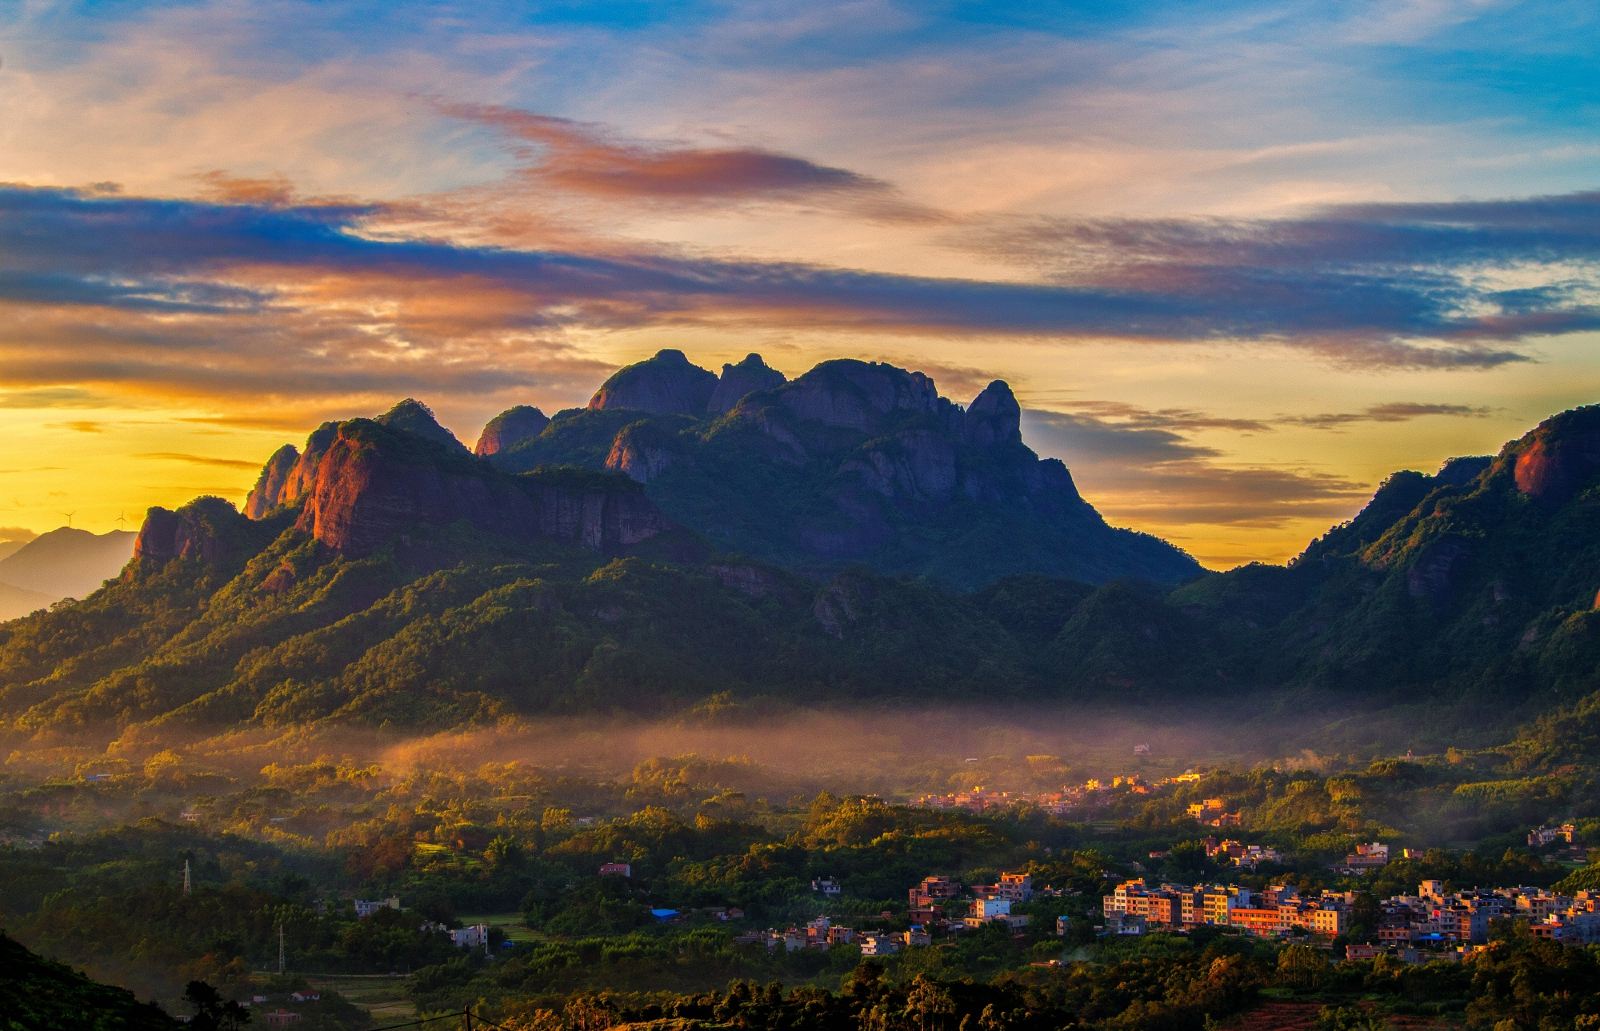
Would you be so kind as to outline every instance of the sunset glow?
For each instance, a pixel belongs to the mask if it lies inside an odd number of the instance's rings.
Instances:
[[[1067,463],[1083,493],[1111,522],[1162,535],[1214,568],[1290,557],[1331,524],[1351,517],[1387,473],[1494,449],[1552,412],[1600,399],[1600,141],[1596,118],[1600,16],[1592,4],[1410,1],[1330,5],[1083,5],[1046,16],[1033,5],[616,5],[218,3],[22,3],[0,7],[0,528],[134,528],[146,507],[213,493],[241,502],[266,456],[328,418],[374,413],[416,395],[469,445],[486,419],[511,405],[580,406],[613,368],[673,346],[712,370],[755,350],[790,377],[834,356],[885,360],[925,371],[962,404],[995,377],[1016,388],[1028,444]]]

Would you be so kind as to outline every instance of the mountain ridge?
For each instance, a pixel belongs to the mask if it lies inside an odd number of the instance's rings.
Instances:
[[[0,626],[0,715],[18,729],[154,722],[464,724],[566,712],[662,713],[692,708],[710,696],[832,703],[1007,700],[1035,704],[1215,702],[1269,712],[1299,710],[1336,696],[1349,704],[1476,713],[1487,728],[1600,692],[1600,407],[1557,414],[1491,456],[1452,460],[1434,474],[1395,473],[1353,520],[1330,529],[1287,566],[1255,565],[1167,585],[1133,578],[1086,585],[1033,569],[998,569],[980,585],[897,571],[892,562],[784,563],[722,547],[696,520],[673,518],[683,496],[653,489],[697,465],[676,487],[703,487],[712,506],[726,495],[706,484],[728,456],[768,455],[754,465],[780,504],[806,504],[794,486],[823,486],[823,503],[879,505],[931,533],[946,511],[1037,495],[1028,514],[1082,511],[1068,472],[1020,445],[1010,389],[992,383],[965,409],[938,397],[925,377],[864,363],[826,364],[821,373],[753,391],[721,414],[694,415],[668,390],[638,394],[671,410],[655,414],[611,405],[631,389],[597,393],[598,407],[557,413],[537,435],[484,457],[430,431],[410,404],[403,424],[361,418],[319,427],[291,462],[277,453],[263,472],[263,517],[252,519],[216,498],[151,513],[125,574],[83,602]],[[691,400],[712,405],[700,379]]]

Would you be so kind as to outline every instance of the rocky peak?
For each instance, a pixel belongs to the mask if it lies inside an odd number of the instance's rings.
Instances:
[[[299,457],[288,474],[278,500],[280,505],[295,504],[308,494],[315,484],[320,463],[337,434],[338,423],[328,422],[321,425],[309,435]]]
[[[1508,449],[1508,456],[1514,454],[1513,474],[1517,490],[1528,496],[1553,502],[1564,501],[1587,485],[1600,473],[1600,404],[1571,410],[1549,419]]]
[[[474,449],[476,456],[485,457],[503,452],[541,434],[550,421],[538,408],[525,405],[517,405],[492,418],[485,426]]]
[[[456,437],[438,423],[431,409],[426,405],[412,398],[407,398],[398,403],[386,413],[376,418],[376,422],[389,428],[405,432],[457,451],[464,451],[465,447]]]
[[[718,385],[717,375],[690,363],[681,350],[663,349],[650,359],[625,367],[608,378],[591,399],[587,407],[592,410],[629,409],[653,414],[703,416]]]
[[[731,410],[745,397],[753,393],[782,386],[788,381],[782,373],[768,366],[759,354],[752,353],[736,364],[730,363],[724,364],[721,375],[708,403],[708,410],[714,414],[722,414]]]
[[[980,392],[966,409],[964,427],[965,436],[968,441],[981,446],[1021,443],[1020,421],[1021,409],[1008,384],[996,379]]]
[[[613,550],[635,544],[662,531],[668,525],[636,485],[621,477],[576,470],[514,476],[467,458],[437,451],[419,452],[388,428],[370,420],[354,420],[337,425],[335,436],[318,466],[316,482],[295,525],[327,546],[347,555],[364,555],[425,528],[465,523],[483,531],[514,539],[557,538],[599,550]]]
[[[209,565],[219,564],[247,521],[228,502],[218,497],[203,496],[173,511],[160,507],[150,507],[135,542],[132,569],[159,566],[175,560],[197,560]]]
[[[891,417],[918,413],[933,414],[956,411],[953,405],[939,397],[933,380],[921,372],[908,371],[885,363],[872,363],[851,359],[840,359],[821,363],[777,392],[778,402],[798,418],[828,426],[870,433],[879,431]]]
[[[284,503],[285,488],[300,456],[298,449],[291,444],[286,444],[273,453],[264,466],[245,503],[244,516],[257,521]]]

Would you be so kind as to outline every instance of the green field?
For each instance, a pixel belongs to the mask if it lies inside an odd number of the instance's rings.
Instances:
[[[405,975],[337,975],[337,976],[308,976],[308,981],[318,990],[337,992],[353,1003],[369,1011],[377,1022],[404,1020],[416,1016],[416,1009],[404,995]]]
[[[482,924],[500,928],[508,940],[520,943],[530,943],[538,940],[538,936],[523,923],[523,914],[519,912],[512,913],[463,915],[458,918],[463,926]]]

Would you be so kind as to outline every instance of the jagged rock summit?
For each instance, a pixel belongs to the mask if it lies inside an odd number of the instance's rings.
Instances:
[[[484,427],[474,449],[474,454],[485,457],[507,450],[536,437],[548,426],[550,420],[540,409],[526,405],[517,405],[492,418]]]
[[[261,519],[284,502],[286,487],[300,458],[300,451],[292,444],[284,444],[269,458],[247,498],[243,512],[250,519]]]
[[[623,368],[607,379],[589,401],[588,408],[592,410],[631,410],[660,415],[676,414],[697,416],[705,413],[718,383],[714,374],[690,363],[682,350],[663,349],[650,359]]]
[[[751,394],[779,387],[788,382],[783,373],[769,367],[759,354],[751,353],[738,363],[726,363],[708,402],[708,410],[714,414],[723,414],[734,408],[742,399]]]
[[[671,526],[642,493],[625,478],[596,475],[533,474],[511,475],[473,454],[435,420],[428,406],[409,398],[379,417],[324,424],[311,433],[302,451],[286,444],[269,459],[244,507],[243,516],[257,522],[282,511],[293,514],[292,527],[343,555],[364,556],[416,530],[460,524],[511,540],[555,539],[602,551],[617,551],[651,538]],[[187,506],[175,513],[153,508],[141,534],[140,554],[157,563],[177,558],[206,557],[211,550],[207,535],[194,530]],[[502,414],[484,435],[492,441],[514,444],[538,434],[531,429],[545,418],[537,409],[519,407]],[[223,520],[210,504],[217,499],[204,499],[207,526]]]
[[[1004,381],[997,380],[990,383],[967,407],[965,415],[965,432],[967,440],[983,446],[1021,444],[1020,422],[1021,408],[1010,388]]]
[[[1155,538],[1110,528],[1079,494],[1064,464],[1039,457],[1022,442],[1019,404],[1006,383],[995,380],[965,408],[941,396],[930,376],[889,364],[848,359],[826,361],[790,381],[756,354],[724,366],[720,378],[692,364],[681,351],[664,350],[611,376],[584,409],[559,412],[538,436],[495,451],[487,459],[510,472],[572,464],[622,473],[641,484],[668,518],[705,536],[714,546],[803,572],[823,574],[860,562],[882,572],[928,576],[974,586],[1011,573],[1037,572],[1094,582],[1126,577],[1174,583],[1200,573],[1194,560]]]

